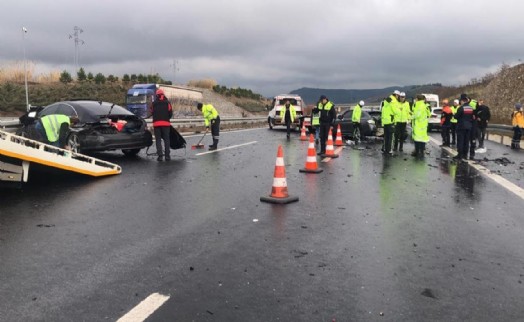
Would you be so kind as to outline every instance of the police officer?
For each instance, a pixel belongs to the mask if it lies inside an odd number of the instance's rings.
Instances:
[[[387,99],[383,101],[383,105],[381,113],[381,122],[383,126],[384,130],[384,143],[382,151],[385,154],[391,155],[392,153],[391,149],[393,137],[393,129],[394,115],[395,111],[398,107],[398,100],[400,95],[400,91],[395,90]]]
[[[281,122],[282,122],[286,125],[287,135],[287,139],[291,138],[290,137],[290,132],[291,124],[295,122],[296,116],[296,110],[289,100],[286,100],[284,107],[280,109],[280,116]]]
[[[399,102],[397,107],[394,111],[394,121],[395,125],[394,142],[393,151],[403,151],[403,144],[407,134],[406,127],[407,127],[407,123],[410,119],[411,107],[408,101],[406,101],[406,94],[402,91],[399,96]]]
[[[150,114],[152,115],[156,146],[158,156],[157,161],[163,161],[164,155],[165,153],[165,160],[170,162],[170,126],[171,128],[170,120],[173,115],[172,107],[162,89],[158,89],[156,92],[156,98],[151,107]],[[164,143],[164,149],[162,149],[162,140]]]
[[[197,103],[197,109],[203,113],[205,125],[207,130],[211,127],[211,132],[213,139],[213,144],[208,146],[210,151],[216,150],[219,140],[220,122],[220,118],[218,113],[216,109],[211,104],[207,104]]]
[[[361,134],[362,130],[361,125],[361,121],[362,107],[364,107],[365,103],[362,99],[353,109],[352,115],[353,131],[353,137],[356,145],[357,144],[358,144],[361,138]]]
[[[336,117],[336,113],[335,106],[325,95],[322,95],[319,100],[317,107],[313,111],[313,113],[319,113],[320,115],[319,119],[320,123],[320,146],[321,144],[320,152],[317,154],[321,155],[326,153],[326,143],[329,133],[329,131]]]
[[[415,104],[413,108],[412,123],[412,137],[415,146],[415,150],[412,154],[412,156],[419,157],[424,157],[425,147],[426,143],[429,141],[428,130],[428,120],[431,114],[427,109],[426,103],[425,101],[426,99],[424,95],[417,95]]]
[[[467,159],[468,153],[473,126],[474,120],[474,112],[473,108],[469,104],[469,99],[466,94],[461,94],[459,101],[461,105],[457,110],[455,117],[457,120],[457,150],[458,154],[452,159],[459,160]]]

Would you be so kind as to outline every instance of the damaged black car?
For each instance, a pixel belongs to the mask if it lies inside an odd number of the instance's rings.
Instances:
[[[17,134],[42,142],[46,142],[46,138],[41,135],[35,128],[35,124],[38,119],[46,115],[59,114],[66,115],[75,120],[71,125],[67,138],[67,145],[72,151],[82,153],[116,150],[121,150],[126,155],[137,155],[142,148],[152,146],[152,134],[147,128],[147,124],[144,120],[118,105],[106,102],[86,100],[56,102],[43,108],[31,110],[19,119],[23,125]]]

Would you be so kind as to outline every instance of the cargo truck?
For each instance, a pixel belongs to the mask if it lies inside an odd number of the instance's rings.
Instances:
[[[136,84],[126,92],[126,108],[136,115],[145,118],[147,115],[149,106],[154,102],[156,90],[161,89],[163,90],[165,95],[172,104],[177,104],[191,106],[198,102],[202,101],[203,98],[202,91],[183,86],[175,85],[151,84]]]

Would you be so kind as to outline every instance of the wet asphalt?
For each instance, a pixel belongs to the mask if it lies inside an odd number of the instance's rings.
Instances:
[[[123,173],[117,176],[97,179],[42,169],[32,171],[29,183],[20,190],[2,188],[0,211],[0,321],[115,321],[156,291],[171,298],[146,321],[515,321],[524,319],[524,201],[464,164],[453,163],[434,144],[428,147],[429,154],[422,160],[409,156],[413,146],[407,143],[404,153],[389,157],[381,156],[379,142],[344,148],[339,158],[319,165],[325,171],[317,175],[298,173],[304,166],[308,144],[298,140],[298,132],[287,141],[284,131],[260,129],[222,134],[219,148],[257,141],[253,144],[197,156],[202,150],[174,151],[172,162],[157,162],[155,157],[141,154],[136,158],[127,158],[118,153],[104,153],[97,156],[122,165]],[[300,198],[299,202],[283,206],[262,203],[258,200],[271,192],[277,147],[283,144],[289,193]],[[521,154],[510,155],[517,167],[524,159]],[[199,137],[191,137],[187,144],[195,144]]]

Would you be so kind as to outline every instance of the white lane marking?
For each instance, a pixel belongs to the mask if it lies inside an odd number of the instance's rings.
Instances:
[[[245,129],[239,130],[225,131],[221,130],[220,133],[221,134],[234,133],[241,132],[252,131],[266,129],[268,128],[264,127],[262,128]],[[183,135],[184,138],[201,137],[203,136],[203,133],[199,133],[201,134]],[[209,131],[207,136],[210,136],[210,132]]]
[[[506,179],[498,175],[493,173],[488,169],[482,165],[473,163],[475,161],[468,160],[467,163],[482,174],[509,191],[513,193],[519,197],[524,200],[524,189],[518,186]],[[449,154],[454,156],[458,154],[456,151],[448,147],[442,147],[442,149],[446,150]],[[431,142],[437,145],[441,145],[441,142],[437,140],[432,137],[430,137]]]
[[[249,142],[237,145],[225,147],[223,148],[211,151],[204,152],[196,154],[196,156],[199,156],[214,153],[219,152],[225,150],[231,149],[248,145],[251,145],[257,143],[257,141],[251,141],[253,142]]]
[[[341,154],[340,153],[344,147],[342,146],[343,147],[339,147],[334,150],[334,154],[339,155],[337,154]],[[325,163],[328,162],[333,159],[330,157],[326,157],[320,161],[323,162]]]
[[[164,295],[157,293],[153,293],[141,302],[125,315],[120,318],[117,322],[140,322],[144,321],[153,313],[165,303],[171,296]]]

